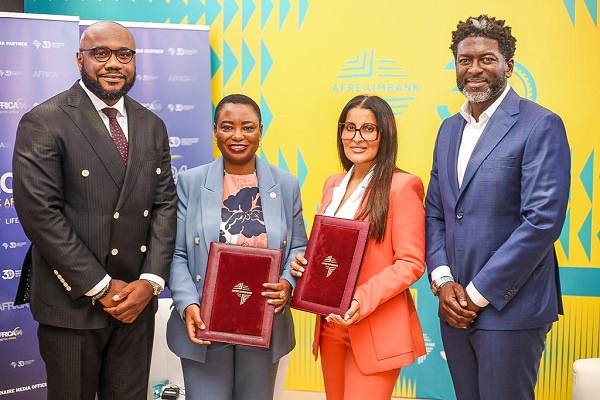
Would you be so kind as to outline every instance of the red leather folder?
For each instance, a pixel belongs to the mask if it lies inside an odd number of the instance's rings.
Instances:
[[[308,262],[303,275],[297,282],[290,306],[297,309],[321,315],[327,315],[333,313],[343,316],[349,308],[369,239],[372,226],[371,222],[316,215],[314,221],[305,256]]]
[[[268,282],[275,283],[279,282],[279,275],[283,251],[276,249],[269,249],[215,242],[211,242],[200,310],[201,317],[206,327],[204,331],[197,330],[197,337],[204,340],[268,348],[270,344],[275,306],[267,304],[267,299],[260,294],[266,290],[261,284]]]

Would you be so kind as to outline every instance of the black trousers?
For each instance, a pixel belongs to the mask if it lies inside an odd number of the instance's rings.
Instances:
[[[141,321],[136,321],[131,324],[122,324],[108,328],[84,330],[64,328],[40,324],[38,330],[40,353],[46,365],[47,377],[48,400],[94,400],[97,394],[98,400],[145,400],[147,396],[148,381],[154,333],[154,317]]]

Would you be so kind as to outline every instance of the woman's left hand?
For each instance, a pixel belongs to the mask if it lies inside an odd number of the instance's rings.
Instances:
[[[358,301],[355,299],[353,299],[350,306],[349,310],[345,314],[343,318],[339,315],[335,314],[330,314],[325,318],[327,322],[332,322],[346,327],[352,324],[357,322],[359,318],[359,310],[360,306]]]
[[[261,292],[262,296],[268,299],[268,303],[276,306],[275,313],[283,310],[289,299],[291,294],[292,289],[291,285],[288,281],[284,279],[280,279],[278,283],[265,283],[262,285],[266,288],[272,290],[265,292]]]

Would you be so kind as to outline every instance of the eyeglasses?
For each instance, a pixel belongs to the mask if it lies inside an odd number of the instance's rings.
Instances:
[[[137,52],[128,48],[121,48],[114,50],[107,47],[102,46],[88,49],[80,49],[79,52],[91,51],[95,59],[99,62],[107,62],[111,57],[113,53],[114,53],[118,61],[123,64],[127,64],[132,60],[134,55]]]
[[[354,123],[348,122],[346,123],[340,123],[338,126],[338,131],[339,135],[342,140],[350,140],[354,139],[357,131],[362,139],[366,141],[374,141],[378,139],[379,134],[380,130],[376,124],[368,123],[363,124],[359,129]]]

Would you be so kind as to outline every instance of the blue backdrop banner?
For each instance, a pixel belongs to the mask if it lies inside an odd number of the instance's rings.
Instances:
[[[80,21],[77,17],[25,14],[0,13],[0,124],[0,399],[34,400],[46,397],[45,367],[39,353],[36,335],[37,325],[31,316],[28,305],[15,306],[13,302],[21,272],[22,261],[30,244],[21,227],[14,207],[11,163],[17,126],[22,115],[36,105],[69,88],[79,76],[76,61],[80,33],[91,21]],[[136,39],[136,83],[129,95],[160,116],[166,123],[170,138],[174,177],[186,169],[212,160],[211,122],[210,59],[207,27],[125,23]]]
[[[1,13],[0,18],[0,124],[0,346],[0,398],[24,400],[46,398],[45,368],[38,351],[36,333],[37,325],[31,316],[28,305],[14,306],[13,302],[21,271],[22,261],[30,243],[22,230],[15,211],[12,190],[12,174],[11,163],[17,125],[22,115],[34,106],[70,86],[78,75],[75,59],[78,43],[78,18]]]

